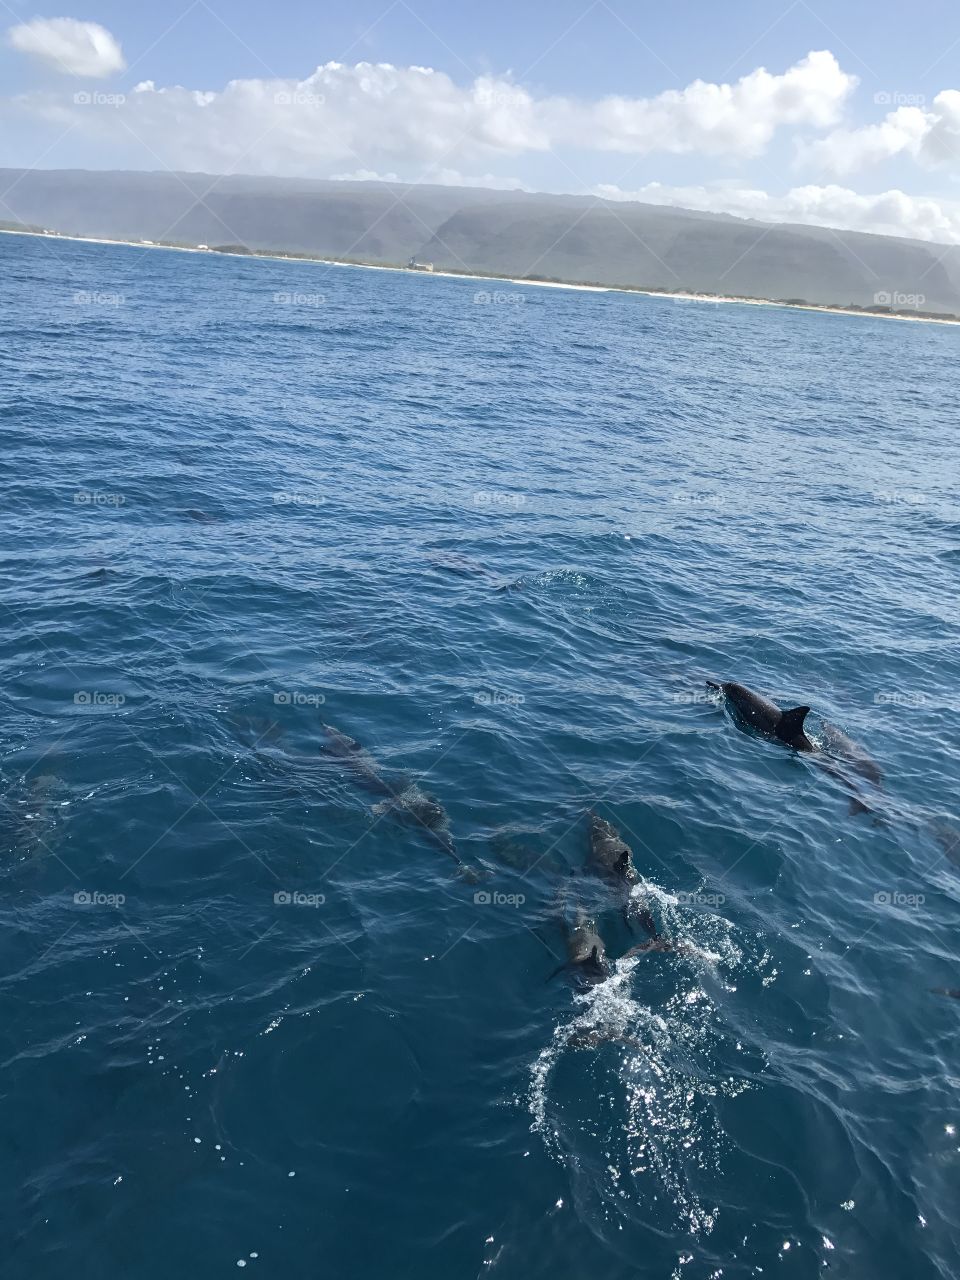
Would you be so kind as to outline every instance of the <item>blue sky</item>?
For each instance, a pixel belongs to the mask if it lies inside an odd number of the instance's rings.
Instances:
[[[602,194],[723,210],[773,220],[787,219],[960,241],[960,92],[960,6],[939,0],[919,4],[770,2],[640,4],[617,0],[463,4],[427,0],[323,5],[307,0],[184,0],[163,6],[99,0],[44,13],[15,0],[0,0],[7,35],[0,49],[0,166],[166,168],[322,177],[364,176]]]

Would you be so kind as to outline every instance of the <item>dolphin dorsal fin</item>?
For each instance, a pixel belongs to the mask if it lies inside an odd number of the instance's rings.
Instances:
[[[597,963],[599,958],[598,953],[598,949],[596,945],[594,945],[591,950],[590,959],[592,962]]]
[[[630,849],[625,847],[619,855],[615,864],[618,871],[624,873],[629,869],[630,861]]]
[[[810,712],[810,706],[798,706],[782,712],[780,720],[777,725],[776,736],[788,742],[803,734],[805,716]]]

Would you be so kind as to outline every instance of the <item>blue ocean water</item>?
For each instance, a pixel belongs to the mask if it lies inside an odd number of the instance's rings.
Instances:
[[[21,1278],[273,1276],[579,1278],[953,1277],[960,1238],[960,1004],[929,989],[958,986],[960,555],[957,328],[842,316],[1,236],[2,274],[2,801],[1,1061],[4,1276]],[[841,727],[882,769],[882,784],[741,733],[703,681],[737,679]],[[679,950],[621,958],[638,940],[586,866],[589,811],[612,820],[635,851],[639,898]],[[324,722],[357,739],[387,778],[413,780],[443,804],[465,876],[425,830],[383,807],[352,760],[325,752]],[[550,975],[563,958],[562,903],[592,910],[616,969],[589,991]]]

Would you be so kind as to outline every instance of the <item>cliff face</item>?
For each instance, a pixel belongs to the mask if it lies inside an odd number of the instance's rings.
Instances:
[[[589,197],[552,196],[458,188],[158,173],[0,170],[0,186],[6,190],[4,217],[70,234],[211,244],[241,244],[255,250],[278,250],[400,264],[413,259],[434,263],[439,268],[599,283],[807,300],[815,303],[871,305],[889,298],[896,307],[960,313],[960,249],[895,238],[798,226],[768,224],[651,205],[605,202]]]

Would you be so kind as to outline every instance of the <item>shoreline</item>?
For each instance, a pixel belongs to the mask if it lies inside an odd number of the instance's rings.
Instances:
[[[8,228],[0,228],[0,234],[84,243],[248,259],[261,259],[292,264],[300,263],[391,272],[414,276],[472,280],[484,282],[600,293],[612,292],[673,300],[677,303],[703,305],[741,305],[817,312],[827,314],[952,326],[960,325],[960,317],[859,310],[838,306],[729,295],[720,295],[649,289],[639,287],[591,284],[548,280],[533,280],[506,276],[424,269],[373,263],[341,261],[322,257],[291,255],[254,250],[235,254],[223,249],[71,235],[63,233]]]

